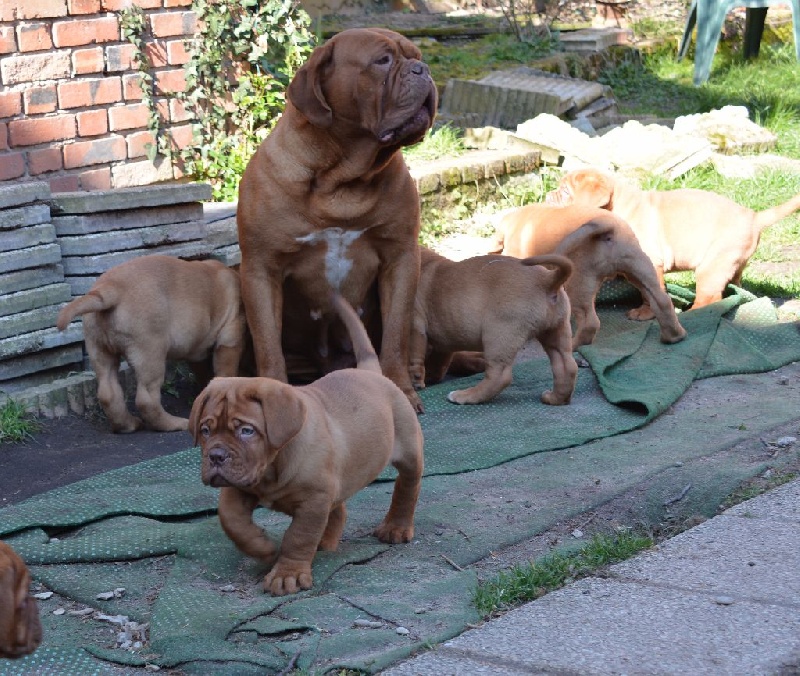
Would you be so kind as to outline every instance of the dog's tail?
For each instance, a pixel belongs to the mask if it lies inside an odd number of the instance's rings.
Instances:
[[[88,293],[73,300],[61,309],[57,318],[56,325],[59,331],[63,331],[73,320],[77,316],[92,312],[97,312],[111,309],[118,304],[117,294],[110,290],[114,287],[107,287],[102,290],[96,289],[92,289]]]
[[[591,219],[562,239],[553,252],[568,257],[574,252],[579,249],[591,240],[613,241],[615,229],[620,226],[613,219],[611,212],[608,212],[608,216],[604,215]]]
[[[353,307],[338,293],[333,293],[331,300],[333,305],[346,327],[352,342],[358,368],[382,373],[379,360],[363,324]]]
[[[774,224],[800,209],[800,192],[797,195],[782,204],[776,206],[756,213],[754,220],[755,227],[759,233],[765,228]]]
[[[526,258],[521,260],[522,265],[533,266],[538,265],[555,267],[555,273],[551,279],[551,286],[548,293],[554,293],[567,281],[573,272],[574,266],[571,260],[565,256],[554,254],[545,254]]]

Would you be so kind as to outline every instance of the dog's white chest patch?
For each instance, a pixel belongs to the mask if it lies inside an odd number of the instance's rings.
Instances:
[[[296,238],[299,243],[315,244],[321,242],[326,242],[327,250],[325,257],[325,272],[326,278],[333,289],[340,290],[342,283],[352,269],[353,261],[346,256],[349,246],[363,234],[364,230],[347,230],[337,227],[332,227],[324,230],[311,233],[305,236]]]

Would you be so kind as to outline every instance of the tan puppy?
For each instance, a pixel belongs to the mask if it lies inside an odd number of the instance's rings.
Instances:
[[[0,540],[0,658],[18,658],[34,652],[42,641],[42,630],[36,601],[29,593],[31,578],[25,563],[9,545]]]
[[[619,178],[592,168],[584,168],[567,173],[562,179],[558,189],[548,194],[547,202],[560,205],[574,204],[608,209],[624,219],[632,228],[644,251],[653,263],[662,287],[664,272],[694,270],[696,279],[696,296],[693,307],[698,308],[720,300],[727,283],[740,284],[742,272],[756,249],[763,229],[800,209],[800,194],[780,205],[758,213],[716,193],[695,189],[680,189],[668,191],[645,191]],[[640,319],[652,318],[652,312],[643,305]]]
[[[83,315],[83,329],[86,348],[98,381],[98,399],[115,432],[131,432],[143,427],[143,421],[128,412],[118,374],[121,359],[125,359],[135,373],[137,385],[135,403],[145,424],[156,431],[187,430],[189,420],[166,413],[161,404],[161,387],[164,381],[166,361],[170,359],[200,362],[213,354],[213,372],[219,375],[236,376],[244,347],[246,326],[241,300],[237,273],[216,260],[188,261],[160,254],[133,259],[114,267],[101,275],[87,294],[77,298],[60,310],[56,325],[62,332],[76,316]]]
[[[190,416],[190,429],[202,452],[202,481],[220,489],[219,518],[224,531],[244,554],[274,565],[264,579],[264,589],[277,596],[312,587],[311,564],[317,549],[332,551],[337,548],[346,520],[345,500],[373,481],[390,462],[398,471],[390,508],[374,535],[388,543],[410,542],[414,533],[413,519],[423,471],[423,435],[415,412],[402,391],[381,373],[379,362],[360,320],[347,302],[336,296],[332,302],[349,330],[359,368],[337,370],[306,386],[294,387],[269,378],[215,378],[196,399]],[[278,551],[252,519],[252,513],[258,503],[293,517]]]
[[[619,217],[602,209],[577,206],[561,207],[543,204],[531,204],[507,213],[502,219],[497,229],[493,251],[520,258],[554,252],[568,257],[575,265],[575,272],[565,284],[575,322],[575,330],[572,343],[573,349],[592,343],[600,326],[595,307],[595,299],[603,281],[621,274],[636,287],[651,307],[661,329],[661,342],[674,343],[683,339],[687,333],[680,324],[671,301],[651,262],[642,250],[632,229]]]
[[[241,266],[243,298],[253,339],[258,375],[287,381],[284,351],[303,351],[305,336],[318,334],[328,315],[335,317],[329,303],[330,289],[337,291],[357,308],[377,282],[382,333],[380,356],[384,374],[396,383],[419,411],[422,407],[408,376],[408,340],[419,267],[419,201],[416,188],[402,157],[401,148],[420,141],[433,123],[437,102],[436,88],[415,44],[397,33],[381,28],[344,30],[316,49],[288,86],[286,108],[276,126],[251,159],[240,184],[237,220],[242,259]],[[285,328],[284,284],[290,282],[311,309],[288,333]]]
[[[569,259],[555,255],[530,258],[522,262],[499,256],[480,256],[460,261],[453,261],[422,247],[422,264],[413,325],[410,373],[415,386],[424,387],[427,369],[431,370],[429,381],[441,381],[454,352],[482,350],[486,365],[484,379],[473,387],[448,393],[448,401],[460,404],[476,404],[490,400],[511,383],[513,362],[528,338],[535,337],[548,355],[553,373],[553,389],[542,394],[541,399],[544,404],[559,405],[569,404],[574,389],[577,375],[577,365],[572,355],[569,302],[562,286],[573,270]],[[544,269],[543,265],[554,266],[555,270]]]

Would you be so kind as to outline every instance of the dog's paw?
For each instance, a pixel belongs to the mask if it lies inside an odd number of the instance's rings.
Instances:
[[[630,319],[636,321],[647,321],[655,318],[655,315],[652,309],[649,305],[644,304],[637,308],[633,308],[626,313],[626,316]]]
[[[278,562],[268,574],[264,577],[263,588],[265,593],[269,593],[275,596],[281,596],[296,593],[302,590],[311,588],[313,584],[313,580],[310,564],[301,566],[295,565],[288,565]]]
[[[384,520],[374,531],[374,535],[382,542],[393,544],[409,543],[413,538],[414,534],[414,529],[413,525],[388,523]]]
[[[541,396],[541,402],[547,405],[557,406],[564,405],[568,405],[570,402],[570,398],[559,397],[555,395],[552,391],[545,391]]]
[[[409,400],[416,413],[420,414],[424,414],[424,406],[421,399],[417,393],[413,389],[409,392],[405,392],[405,393]]]
[[[467,397],[463,395],[464,390],[456,390],[450,392],[447,396],[447,400],[452,403],[461,405],[462,404],[467,404],[472,403]]]

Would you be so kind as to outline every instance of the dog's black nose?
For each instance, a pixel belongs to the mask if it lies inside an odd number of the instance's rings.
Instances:
[[[215,447],[209,451],[208,456],[210,461],[212,465],[218,466],[223,464],[227,460],[229,456],[228,452],[224,448]]]

